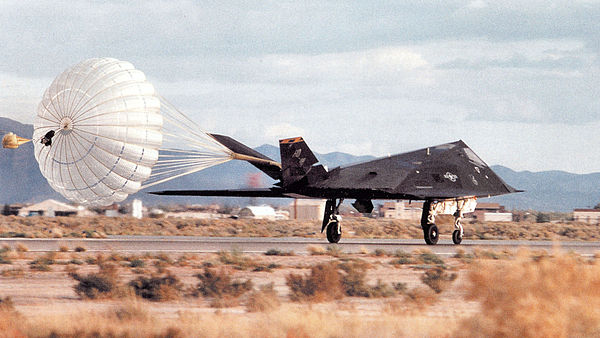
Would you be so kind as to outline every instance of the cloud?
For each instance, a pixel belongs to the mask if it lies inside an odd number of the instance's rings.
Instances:
[[[41,99],[46,87],[50,85],[53,79],[45,78],[40,79],[17,76],[8,73],[0,72],[0,113],[5,117],[28,123],[32,123],[36,114],[37,106]]]
[[[292,137],[303,136],[305,133],[305,129],[292,125],[288,123],[279,123],[281,124],[269,125],[265,126],[265,136],[271,139],[276,140]]]
[[[318,153],[340,150],[384,155],[463,138],[473,140],[471,146],[482,145],[484,159],[517,167],[521,164],[552,168],[572,168],[566,159],[569,153],[580,155],[585,134],[589,142],[599,141],[590,128],[600,123],[600,100],[596,94],[600,84],[600,20],[600,1],[480,1],[456,0],[440,3],[418,1],[341,3],[332,1],[298,2],[270,1],[253,2],[241,1],[61,1],[48,2],[7,0],[0,2],[0,44],[4,48],[0,71],[0,99],[2,114],[29,123],[43,92],[56,74],[88,57],[109,56],[132,62],[137,68],[143,70],[161,94],[206,130],[224,133],[252,146],[275,142],[279,138],[301,133]],[[521,147],[517,142],[527,143],[528,158],[519,160]],[[562,135],[563,147],[557,144],[547,129]],[[550,155],[557,149],[561,151],[558,162]],[[590,157],[590,162],[600,169],[600,160]]]
[[[248,2],[174,1],[160,0],[131,2],[105,1],[58,1],[49,2],[29,1],[3,1],[0,8],[0,41],[6,58],[0,66],[0,70],[33,76],[54,76],[57,71],[88,57],[109,56],[126,59],[142,66],[165,70],[161,75],[165,78],[189,78],[205,71],[205,67],[220,58],[245,58],[269,55],[312,55],[335,54],[432,41],[485,38],[491,41],[524,41],[561,38],[581,41],[592,48],[596,48],[600,29],[600,3],[588,1],[554,1],[550,7],[545,1],[515,1],[489,2],[486,7],[482,1],[452,1],[439,4],[429,4],[418,1],[379,3],[361,2],[341,5],[337,2],[323,1],[309,3],[283,2]]]

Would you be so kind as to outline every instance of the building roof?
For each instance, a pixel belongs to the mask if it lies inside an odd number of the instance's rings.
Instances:
[[[243,209],[247,209],[255,216],[276,216],[275,211],[273,207],[266,205],[263,205],[259,206],[248,206]]]
[[[26,207],[22,208],[21,211],[36,211],[43,210],[45,211],[51,209],[56,212],[56,211],[63,212],[78,212],[79,210],[77,207],[61,202],[51,199],[49,199],[42,202]]]
[[[324,199],[295,199],[288,205],[292,206],[295,204],[299,206],[318,206],[323,205],[327,201]]]
[[[575,212],[591,212],[600,213],[600,209],[574,209]]]
[[[499,203],[479,203],[478,201],[476,208],[476,209],[491,208],[500,209],[500,207],[501,207]]]

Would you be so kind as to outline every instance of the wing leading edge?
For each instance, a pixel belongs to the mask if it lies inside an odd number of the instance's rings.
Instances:
[[[256,189],[236,189],[214,190],[167,190],[163,191],[149,192],[150,194],[159,195],[184,196],[205,196],[228,197],[289,197],[282,193],[281,189],[275,188],[258,188]]]

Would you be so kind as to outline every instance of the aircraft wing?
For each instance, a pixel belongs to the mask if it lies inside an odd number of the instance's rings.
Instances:
[[[314,184],[315,188],[328,189],[368,189],[386,192],[391,195],[407,195],[414,196],[420,199],[443,198],[451,198],[469,196],[485,197],[520,192],[507,184],[499,177],[462,141],[455,142],[444,144],[415,151],[382,158],[367,162],[341,168],[337,168],[329,172],[327,178]]]
[[[281,190],[277,188],[259,188],[255,189],[237,189],[215,190],[171,190],[150,192],[150,194],[159,195],[186,196],[212,196],[235,197],[289,197],[282,194]]]

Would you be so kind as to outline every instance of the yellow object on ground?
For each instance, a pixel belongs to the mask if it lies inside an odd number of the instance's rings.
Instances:
[[[19,146],[28,142],[31,141],[30,139],[22,138],[11,132],[10,132],[4,136],[2,140],[2,144],[3,148],[15,149],[19,147]]]

